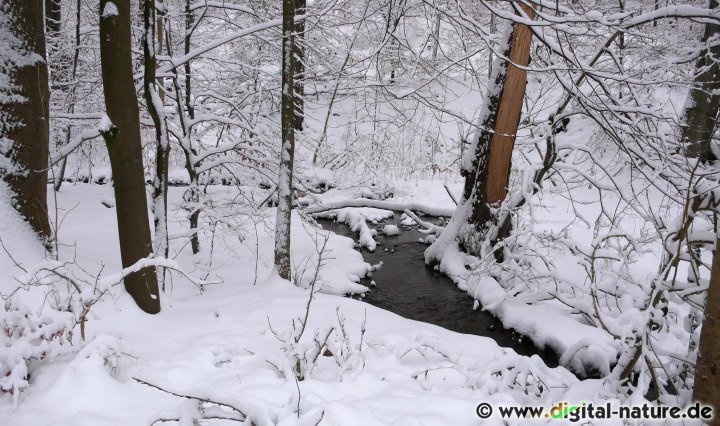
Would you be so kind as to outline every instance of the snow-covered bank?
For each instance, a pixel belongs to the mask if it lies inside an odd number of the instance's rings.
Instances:
[[[265,418],[285,424],[315,424],[321,414],[327,424],[350,425],[408,423],[414,420],[423,424],[477,424],[474,409],[478,402],[548,404],[561,396],[565,387],[576,381],[565,369],[547,369],[538,357],[524,358],[498,347],[490,339],[453,333],[431,325],[405,320],[395,315],[349,299],[319,295],[311,307],[308,331],[297,348],[290,347],[292,319],[303,316],[308,293],[276,279],[252,287],[227,283],[200,296],[192,294],[174,298],[172,307],[155,317],[148,317],[135,309],[127,298],[103,307],[91,327],[96,338],[78,354],[48,363],[34,372],[34,382],[12,413],[3,412],[10,424],[38,425],[49,419],[74,425],[121,424],[145,424],[157,416],[172,418],[189,411],[188,402],[137,382],[136,378],[185,395],[203,395],[215,401],[235,401],[238,407],[251,407],[258,415],[254,420]],[[292,353],[311,348],[317,330],[325,331],[332,326],[338,327],[328,341],[327,349],[303,381],[296,383],[293,377],[281,377],[293,367]],[[71,403],[63,402],[71,394]]]
[[[524,358],[484,337],[458,334],[432,325],[411,321],[355,300],[317,293],[311,303],[306,330],[298,339],[310,292],[270,275],[272,260],[272,223],[256,221],[219,204],[237,195],[228,188],[209,188],[216,210],[227,213],[204,229],[203,253],[191,256],[183,238],[173,238],[171,254],[191,275],[223,281],[200,289],[175,274],[162,297],[162,312],[154,316],[143,314],[120,287],[92,308],[87,325],[87,342],[83,346],[75,334],[73,350],[54,358],[31,362],[29,385],[22,393],[15,408],[10,393],[0,395],[0,423],[23,426],[51,423],[79,425],[148,424],[160,419],[189,419],[220,414],[174,394],[206,399],[236,407],[258,424],[319,424],[349,425],[384,424],[477,424],[475,408],[478,403],[549,405],[576,392],[577,379],[563,368],[549,369],[538,357]],[[94,272],[113,273],[120,270],[114,212],[99,202],[113,190],[110,186],[68,185],[59,193],[61,255]],[[303,278],[313,277],[319,251],[324,253],[319,282],[323,292],[342,293],[361,286],[356,282],[369,268],[348,238],[330,235],[324,252],[321,248],[327,234],[316,230],[293,220],[293,256]],[[173,208],[183,189],[172,188],[170,233],[178,234],[185,212]],[[3,294],[21,271],[3,256]],[[10,253],[26,249],[6,241]],[[29,302],[31,294],[22,291],[16,297]],[[597,382],[583,382],[582,387],[597,388]],[[297,367],[305,380],[294,380]],[[221,416],[233,417],[227,409]],[[17,261],[32,262],[31,256]]]
[[[524,296],[520,298],[501,283],[479,270],[475,271],[480,265],[479,259],[460,251],[457,242],[453,241],[444,246],[442,256],[436,267],[454,281],[457,286],[479,302],[483,310],[487,310],[500,319],[504,327],[511,328],[528,337],[540,348],[549,347],[560,355],[562,364],[584,374],[595,373],[607,374],[617,359],[618,353],[613,337],[603,329],[587,324],[571,310],[548,297]],[[399,183],[396,196],[389,203],[400,206],[414,204],[432,206],[439,211],[454,211],[455,205],[448,193],[460,194],[462,187],[462,181],[446,182],[439,180],[418,180]],[[320,213],[327,216],[336,216],[338,221],[347,223],[358,235],[358,244],[372,249],[376,246],[371,234],[376,230],[368,228],[365,221],[373,222],[390,216],[390,211],[365,208],[345,208],[338,210]],[[557,227],[573,221],[565,211],[567,207],[561,200],[553,199],[552,207],[536,214],[538,223],[550,222]],[[335,190],[322,196],[319,205],[347,205],[342,201],[343,191]],[[569,280],[583,280],[582,273],[568,266],[561,274],[567,276]],[[575,226],[571,230],[582,238],[589,238],[587,229]],[[345,198],[355,195],[346,192]]]

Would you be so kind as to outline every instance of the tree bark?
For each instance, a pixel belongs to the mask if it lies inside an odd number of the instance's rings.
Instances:
[[[532,35],[531,29],[525,25],[516,25],[513,32],[510,51],[508,68],[506,73],[502,96],[499,107],[498,116],[490,150],[489,165],[489,179],[487,189],[487,201],[491,204],[501,202],[506,198],[510,174],[512,153],[520,119],[527,80],[527,71],[514,65],[529,66]],[[532,8],[522,5],[526,13],[533,19],[534,13]]]
[[[435,19],[434,38],[432,48],[432,57],[431,55],[432,60],[436,60],[438,55],[439,48],[440,42],[440,36],[441,20],[442,14],[437,10]],[[492,32],[492,27],[491,30]]]
[[[477,255],[481,255],[488,231],[495,224],[496,230],[490,239],[491,244],[503,239],[509,234],[509,218],[502,224],[494,223],[498,220],[490,207],[498,207],[506,197],[511,168],[511,159],[520,118],[527,79],[527,72],[514,64],[525,67],[529,64],[532,33],[530,27],[515,23],[504,55],[511,60],[497,64],[497,73],[486,103],[487,112],[481,125],[471,167],[463,172],[466,179],[463,194],[463,198],[471,203],[469,223],[459,235],[461,243],[468,252]],[[521,7],[530,18],[534,18],[535,14],[533,9],[521,3]]]
[[[294,36],[295,26],[294,22],[295,2],[291,0],[283,0],[282,45],[282,74],[281,119],[282,139],[280,165],[278,184],[278,202],[276,219],[275,242],[275,267],[281,278],[289,280],[291,276],[290,239],[292,196],[292,185],[294,154],[296,117],[295,110],[294,79]]]
[[[61,0],[45,0],[45,20],[46,28],[48,33],[56,33],[60,31],[61,25]]]
[[[11,161],[20,168],[20,172],[10,172],[5,175],[5,179],[14,193],[13,205],[41,238],[46,240],[52,235],[48,218],[47,195],[48,162],[49,146],[49,91],[44,32],[43,0],[12,0],[8,2],[16,37],[23,41],[25,50],[35,55],[35,59],[24,64],[12,72],[13,82],[23,100],[13,99],[2,103],[2,114],[19,125],[0,130],[12,143],[9,155]]]
[[[681,129],[680,139],[685,149],[685,154],[689,157],[696,157],[702,162],[713,161],[717,159],[711,148],[711,142],[720,105],[720,66],[718,62],[720,55],[720,45],[716,45],[702,51],[696,65],[696,73],[693,86],[688,97],[689,103],[685,111],[685,116]],[[705,30],[702,41],[706,43],[714,36],[720,33],[720,25],[709,21],[705,26]],[[709,0],[709,8],[713,9],[717,8],[719,4],[718,0]]]
[[[69,97],[70,103],[67,110],[70,114],[74,113],[76,101],[74,95],[77,88],[76,79],[80,53],[81,23],[81,0],[76,0],[75,32],[73,56],[71,71],[70,81],[74,82],[70,89]],[[60,162],[58,170],[55,177],[54,188],[56,192],[60,190],[65,177],[67,161],[67,157],[63,157]],[[68,124],[66,128],[65,137],[65,145],[69,144],[72,139],[72,125]]]
[[[304,58],[305,20],[299,20],[295,22],[293,46],[293,77],[295,104],[295,129],[299,131],[303,131],[304,121],[304,89],[305,67]],[[306,6],[306,0],[294,0],[294,16],[300,16],[305,14]]]
[[[193,149],[191,143],[192,142],[191,135],[192,129],[183,124],[184,135],[187,142],[185,150],[186,164],[186,168],[188,172],[190,181],[190,189],[185,193],[184,198],[186,202],[194,204],[194,208],[190,215],[189,219],[191,232],[191,247],[194,255],[200,252],[200,245],[199,236],[197,230],[199,222],[200,210],[198,206],[200,199],[199,177],[195,170],[196,164],[192,163],[192,158],[196,153]],[[192,84],[191,64],[189,60],[184,64],[185,104],[185,109],[191,121],[195,117],[191,94]],[[186,0],[186,8],[184,46],[184,54],[188,55],[191,48],[191,39],[194,22],[194,13],[190,10],[191,0]],[[181,109],[179,97],[178,98],[178,107]],[[179,95],[179,87],[177,90]],[[180,116],[183,116],[182,111]]]
[[[152,243],[149,225],[140,132],[139,112],[134,83],[131,50],[131,29],[130,2],[111,2],[107,0],[100,0],[100,50],[102,77],[107,114],[112,124],[102,132],[109,154],[113,175],[122,265],[128,267],[152,254]],[[145,268],[127,276],[124,281],[125,288],[142,310],[148,313],[160,312],[160,301],[155,268]]]
[[[693,399],[700,402],[711,405],[716,409],[711,425],[720,425],[720,415],[717,411],[720,407],[720,272],[720,240],[718,238],[713,256],[711,273],[706,302],[704,309],[704,319],[701,330],[693,391]]]
[[[169,238],[167,226],[167,203],[169,164],[169,155],[170,147],[163,101],[161,97],[156,76],[156,67],[157,63],[155,47],[155,28],[156,21],[154,0],[143,0],[144,31],[142,39],[144,56],[144,96],[148,112],[154,124],[156,141],[155,175],[153,181],[153,204],[155,235],[156,255],[167,258],[169,254]],[[164,291],[164,267],[158,276]]]

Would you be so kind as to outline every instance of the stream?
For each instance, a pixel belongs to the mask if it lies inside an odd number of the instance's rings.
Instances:
[[[495,340],[499,346],[511,348],[519,354],[527,356],[537,354],[551,368],[559,365],[559,356],[550,349],[541,349],[533,344],[530,338],[520,335],[513,330],[504,328],[499,320],[490,313],[479,309],[473,310],[474,299],[458,288],[450,278],[426,265],[424,261],[424,252],[427,246],[417,240],[428,236],[413,228],[399,226],[399,214],[379,224],[375,228],[381,229],[386,224],[398,224],[401,233],[396,236],[384,236],[380,230],[375,238],[378,244],[375,251],[371,252],[364,248],[359,248],[366,262],[374,265],[382,261],[383,265],[372,277],[363,279],[362,283],[371,289],[362,296],[351,296],[372,305],[388,310],[409,319],[431,323],[456,332],[484,336]],[[323,228],[357,241],[357,235],[347,225],[328,219],[317,219]],[[375,281],[375,286],[371,286],[371,281]]]

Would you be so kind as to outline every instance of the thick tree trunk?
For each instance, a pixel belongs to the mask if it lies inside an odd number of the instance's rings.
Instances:
[[[703,162],[717,160],[711,149],[711,142],[720,105],[720,95],[712,92],[720,90],[720,70],[717,61],[720,56],[720,47],[716,46],[702,52],[696,66],[695,87],[689,92],[690,104],[685,111],[685,118],[681,131],[681,142],[685,145],[686,155],[699,158]],[[720,318],[720,240],[718,238],[713,255],[710,279],[704,310],[704,319],[701,330],[693,391],[693,399],[713,406],[716,410],[711,425],[720,425],[720,391]],[[720,26],[707,22],[703,39],[706,42],[720,30]],[[710,0],[709,8],[718,8],[718,0]]]
[[[720,424],[720,415],[717,411],[720,407],[720,241],[718,239],[713,256],[710,280],[704,312],[704,319],[701,330],[693,393],[693,399],[711,405],[715,408],[714,418],[711,424],[716,425]]]
[[[527,71],[514,65],[529,66],[532,35],[531,29],[525,25],[516,25],[513,32],[509,58],[511,62],[508,66],[503,87],[503,92],[499,107],[498,116],[490,150],[489,166],[489,179],[487,189],[487,200],[489,204],[501,203],[506,197],[510,174],[512,153],[520,119],[527,80]],[[524,7],[525,11],[530,17],[534,17],[534,11],[528,7]]]
[[[303,131],[304,119],[304,89],[305,67],[304,60],[305,20],[298,20],[295,24],[295,33],[293,41],[293,77],[295,104],[295,129],[299,131]],[[299,16],[305,14],[306,4],[306,0],[294,0],[294,12],[295,16]]]
[[[720,44],[716,45],[702,52],[696,64],[696,73],[694,81],[694,87],[690,90],[687,107],[685,111],[685,118],[681,130],[680,140],[684,147],[687,156],[699,158],[701,162],[713,161],[717,159],[711,148],[711,141],[715,128],[715,124],[720,106],[720,67],[718,63],[720,56]],[[710,38],[714,36],[720,32],[720,25],[709,21],[705,26],[703,42],[708,42]],[[710,0],[709,8],[713,9],[717,8],[719,4],[718,0]]]
[[[167,226],[167,203],[169,164],[169,153],[170,149],[164,105],[158,87],[156,75],[155,27],[156,21],[154,0],[143,0],[144,31],[142,39],[144,56],[144,96],[148,112],[154,124],[156,141],[156,170],[153,182],[153,204],[155,235],[156,255],[167,258],[169,254],[169,238]],[[158,276],[164,291],[164,278],[165,272],[164,267]]]
[[[493,71],[493,67],[494,57],[492,49],[488,45],[488,78],[491,78]],[[490,16],[490,28],[489,30],[490,34],[495,34],[496,30],[496,22],[495,24],[496,19],[495,15],[491,11]],[[496,6],[494,0],[492,2],[493,6]]]
[[[511,159],[520,118],[528,73],[514,64],[525,67],[529,64],[532,35],[531,29],[525,25],[515,24],[507,44],[507,51],[503,54],[510,59],[510,63],[502,60],[496,66],[497,72],[486,103],[487,110],[480,129],[471,164],[464,168],[463,174],[466,178],[463,196],[471,205],[468,225],[464,226],[459,235],[461,243],[468,252],[479,256],[489,236],[492,244],[502,239],[509,233],[509,220],[501,224],[496,223],[497,219],[493,213],[491,207],[498,207],[506,197],[511,168]],[[532,8],[522,5],[523,10],[533,19],[535,13]],[[494,235],[488,236],[488,232],[493,225],[496,229]]]
[[[10,128],[0,130],[12,143],[9,155],[12,162],[20,168],[20,172],[7,174],[5,178],[15,195],[13,202],[14,206],[42,239],[48,239],[52,233],[48,218],[47,195],[48,162],[49,146],[49,92],[44,27],[43,0],[10,0],[9,11],[13,18],[14,33],[24,44],[24,48],[36,56],[31,64],[25,64],[12,72],[13,82],[24,101],[13,99],[2,103],[2,114],[19,124]]]
[[[128,267],[152,254],[152,244],[149,224],[142,155],[138,104],[133,79],[131,48],[131,32],[130,3],[100,0],[100,49],[102,76],[107,114],[113,125],[103,129],[103,136],[106,142],[112,168],[122,263],[123,267]],[[160,302],[155,268],[145,268],[128,276],[124,279],[125,288],[142,310],[148,313],[160,312]]]
[[[294,18],[295,4],[294,0],[283,0],[282,47],[282,79],[281,116],[282,138],[280,165],[278,184],[278,202],[276,219],[275,242],[275,267],[281,277],[289,280],[291,276],[290,237],[292,197],[292,185],[296,121],[294,87],[294,38],[293,33],[295,29]]]

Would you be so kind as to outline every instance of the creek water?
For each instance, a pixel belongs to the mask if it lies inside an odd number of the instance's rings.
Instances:
[[[480,309],[473,310],[474,299],[465,292],[459,289],[451,279],[424,263],[424,252],[427,246],[418,240],[427,236],[414,228],[401,227],[400,235],[394,236],[384,236],[379,230],[376,240],[378,244],[375,251],[371,252],[364,248],[360,250],[366,262],[374,265],[382,261],[384,265],[370,277],[363,280],[363,284],[370,287],[370,291],[361,296],[352,296],[365,302],[390,311],[407,318],[434,324],[453,331],[489,337],[496,341],[498,345],[511,348],[521,355],[529,356],[535,354],[541,357],[548,366],[553,367],[558,365],[558,355],[550,349],[542,349],[534,345],[530,339],[502,326],[501,322],[491,314]],[[357,236],[347,225],[327,219],[317,220],[327,230],[357,240]],[[399,215],[379,225],[380,230],[386,224],[399,223]],[[375,286],[371,286],[371,281],[375,281]]]

